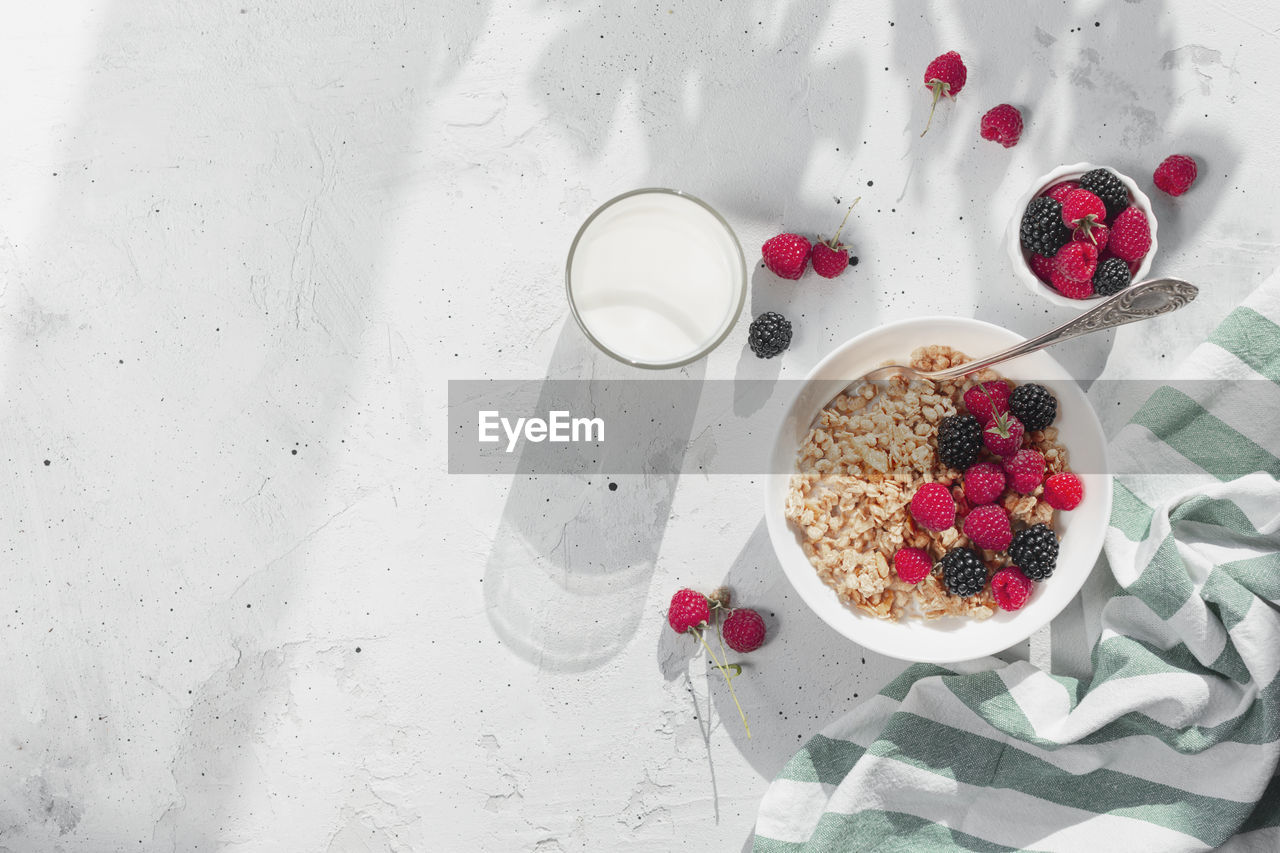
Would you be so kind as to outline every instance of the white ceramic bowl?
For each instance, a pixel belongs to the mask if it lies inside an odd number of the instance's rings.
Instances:
[[[1006,238],[1007,251],[1014,273],[1030,291],[1058,306],[1079,308],[1097,296],[1081,300],[1068,298],[1035,276],[1029,265],[1030,253],[1022,247],[1020,239],[1020,224],[1026,208],[1031,200],[1053,185],[1063,181],[1076,180],[1085,173],[1100,167],[1089,163],[1079,163],[1060,167],[1036,180],[1016,204]],[[1133,278],[1134,282],[1142,281],[1147,277],[1158,248],[1157,239],[1157,222],[1148,197],[1131,178],[1110,167],[1105,167],[1114,173],[1129,191],[1133,205],[1141,209],[1149,222],[1151,237],[1151,246]]]
[[[984,622],[951,618],[928,621],[913,618],[891,623],[846,607],[819,577],[800,546],[802,534],[783,517],[790,473],[771,473],[765,480],[766,522],[776,554],[789,581],[814,614],[837,631],[866,648],[903,660],[942,663],[973,659],[998,652],[1025,639],[1056,616],[1077,593],[1093,567],[1100,551],[1111,510],[1111,483],[1102,428],[1085,395],[1064,368],[1043,351],[996,366],[996,370],[1012,380],[1040,382],[1059,398],[1059,412],[1055,424],[1070,455],[1071,466],[1083,479],[1085,498],[1073,512],[1059,512],[1060,553],[1054,576],[1036,586],[1030,600],[1019,612],[1000,612]],[[785,413],[773,445],[770,472],[795,471],[795,454],[817,412],[850,380],[889,360],[903,363],[915,347],[931,344],[945,344],[976,358],[1022,341],[1019,335],[1001,327],[968,318],[938,317],[913,319],[882,326],[858,336],[836,349],[815,367]]]

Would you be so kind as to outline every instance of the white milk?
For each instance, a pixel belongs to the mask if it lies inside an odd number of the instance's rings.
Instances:
[[[622,198],[606,206],[582,232],[569,263],[569,293],[582,324],[602,346],[623,359],[651,366],[673,365],[698,355],[711,346],[736,318],[746,281],[737,239],[720,219],[697,201],[665,191],[649,191]]]

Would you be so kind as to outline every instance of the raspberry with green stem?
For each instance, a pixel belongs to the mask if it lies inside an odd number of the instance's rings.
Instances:
[[[926,134],[930,126],[938,100],[944,95],[953,97],[961,91],[967,79],[967,70],[959,54],[953,50],[936,57],[927,67],[924,77],[925,85],[932,91],[933,97],[929,119],[925,129],[921,134],[921,138]]]
[[[814,271],[819,275],[825,278],[833,278],[841,274],[849,265],[850,261],[848,248],[838,240],[854,206],[861,200],[859,196],[849,207],[839,227],[833,237],[815,243],[811,253],[811,261]]]
[[[729,663],[721,628],[721,614],[734,612],[728,607],[732,596],[728,587],[723,586],[715,589],[709,597],[689,588],[680,589],[673,596],[668,611],[668,622],[673,630],[681,634],[689,633],[695,636],[706,651],[712,662],[724,677],[749,739],[751,734],[745,713],[742,708],[732,682],[742,671],[741,664]],[[721,648],[721,657],[717,657],[705,639],[704,633],[714,623]]]
[[[1024,424],[1013,415],[1008,413],[995,413],[984,429],[982,437],[985,445],[992,453],[1002,457],[1008,457],[1014,455],[1020,447],[1024,432]]]

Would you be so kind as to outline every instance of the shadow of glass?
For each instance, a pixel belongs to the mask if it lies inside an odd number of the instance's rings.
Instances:
[[[701,362],[653,378],[689,380],[674,384],[670,412],[646,412],[653,429],[646,430],[643,416],[628,424],[628,440],[645,444],[654,469],[645,475],[608,477],[602,472],[604,457],[573,473],[531,476],[549,446],[525,443],[485,567],[484,584],[486,610],[492,626],[509,649],[538,666],[557,671],[581,671],[604,664],[629,642],[639,624],[648,584],[662,543],[679,473],[691,436],[705,364]],[[543,412],[555,407],[552,380],[591,379],[601,383],[599,393],[609,395],[608,378],[638,379],[642,371],[616,362],[595,349],[571,320],[561,328],[535,411]]]

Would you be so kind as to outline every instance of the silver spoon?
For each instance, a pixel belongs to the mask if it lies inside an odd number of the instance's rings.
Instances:
[[[1173,278],[1149,279],[1132,285],[1075,318],[1049,331],[991,355],[945,369],[933,371],[920,371],[906,365],[894,364],[876,368],[847,386],[821,409],[825,410],[841,394],[851,393],[864,381],[875,378],[887,378],[892,375],[905,375],[912,379],[943,380],[959,377],[1047,347],[1065,340],[1093,332],[1151,318],[1177,310],[1195,299],[1199,289],[1186,281]]]

